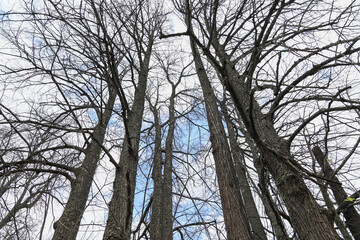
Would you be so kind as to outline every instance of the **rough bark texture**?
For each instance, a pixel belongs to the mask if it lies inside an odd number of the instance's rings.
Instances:
[[[103,144],[107,126],[111,116],[114,103],[116,98],[116,94],[114,90],[110,90],[108,103],[104,112],[99,118],[99,122],[95,127],[94,131],[92,134],[92,139],[85,152],[85,158],[81,166],[77,170],[75,180],[72,182],[70,195],[68,201],[62,214],[58,221],[54,225],[55,232],[52,240],[67,240],[76,239],[82,216],[85,210],[86,204],[93,179],[100,158],[101,150],[101,144]]]
[[[162,239],[162,220],[161,216],[162,210],[162,160],[161,137],[161,127],[159,122],[158,113],[156,109],[151,109],[154,115],[155,133],[155,147],[154,152],[153,167],[152,178],[154,183],[153,198],[151,218],[150,225],[150,235],[151,239]]]
[[[163,217],[162,215],[163,221],[163,234],[164,240],[173,240],[173,230],[172,207],[172,170],[173,148],[173,142],[175,126],[175,115],[174,98],[171,104],[173,106],[170,110],[170,115],[169,122],[170,120],[169,131],[166,139],[165,146],[165,159],[164,163],[163,186],[163,195],[162,193],[163,201]]]
[[[336,201],[339,206],[345,201],[348,197],[340,182],[336,176],[334,171],[332,169],[320,147],[316,146],[312,150],[315,157],[322,169],[325,177],[333,181],[329,183],[330,187],[334,195]],[[355,240],[360,240],[360,216],[357,211],[353,205],[349,205],[343,210],[343,214],[346,220],[346,224],[348,227]]]
[[[348,232],[346,227],[344,223],[341,219],[335,208],[333,203],[329,196],[327,188],[322,180],[321,182],[320,180],[319,187],[321,192],[323,196],[327,209],[323,209],[327,212],[329,221],[334,222],[335,222],[336,225],[338,229],[341,233],[344,239],[345,240],[351,240],[353,239]]]
[[[145,54],[139,74],[139,78],[138,85],[135,91],[135,95],[132,108],[128,115],[127,119],[124,120],[126,125],[127,130],[125,135],[119,163],[120,168],[117,168],[115,174],[115,179],[113,185],[113,195],[109,205],[109,212],[107,222],[103,239],[110,240],[117,240],[130,239],[135,187],[138,161],[138,153],[140,133],[144,108],[145,96],[150,58],[152,46],[150,42]]]
[[[288,144],[282,139],[277,134],[270,118],[262,113],[258,104],[252,97],[244,80],[244,76],[242,76],[232,67],[233,65],[224,51],[220,49],[221,58],[224,58],[224,68],[218,70],[222,76],[225,86],[230,93],[245,125],[249,133],[256,143],[265,161],[265,163],[272,175],[288,210],[291,221],[296,231],[301,239],[327,240],[339,238],[335,230],[327,220],[325,215],[321,213],[319,206],[310,192],[293,163],[294,161],[288,148]]]
[[[246,171],[245,166],[243,163],[243,155],[241,150],[237,142],[235,132],[235,127],[231,120],[229,115],[227,112],[226,108],[222,103],[221,107],[227,125],[229,140],[234,161],[234,165],[241,192],[244,200],[245,209],[249,220],[253,235],[252,234],[253,239],[263,240],[267,239],[267,237],[258,212],[257,209],[248,180],[246,175]]]
[[[172,147],[175,125],[175,109],[174,104],[175,92],[175,88],[173,84],[172,93],[170,100],[169,113],[169,127],[166,139],[165,148],[165,157],[163,165],[162,162],[161,135],[161,128],[158,116],[158,112],[154,109],[156,135],[155,136],[155,150],[153,174],[154,186],[153,197],[152,212],[150,226],[150,235],[151,239],[173,240],[172,204],[172,153],[173,155]],[[161,171],[164,167],[163,173]]]
[[[304,182],[299,171],[299,169],[290,152],[289,143],[280,137],[275,130],[271,117],[262,113],[259,104],[254,98],[254,94],[251,90],[251,84],[252,74],[255,70],[259,62],[260,52],[260,48],[255,47],[250,60],[247,65],[247,70],[241,75],[236,69],[236,62],[233,62],[225,50],[228,46],[221,45],[216,32],[216,16],[214,16],[213,23],[206,25],[210,42],[204,45],[196,36],[192,30],[190,1],[185,1],[185,7],[186,11],[185,20],[188,29],[185,34],[189,35],[193,42],[200,46],[218,73],[222,82],[226,89],[231,95],[235,106],[240,113],[241,119],[253,140],[256,144],[268,169],[274,178],[276,185],[285,204],[288,210],[291,221],[295,230],[301,239],[318,240],[323,240],[340,239],[333,227],[321,211],[319,206]],[[219,153],[219,149],[214,148],[214,156]],[[211,140],[216,142],[216,138],[222,132],[217,132],[216,137]],[[275,2],[273,6],[277,6]],[[207,118],[211,119],[211,115]],[[211,124],[209,126],[211,130]]]
[[[210,132],[210,139],[212,146],[214,159],[216,168],[216,172],[218,181],[225,224],[228,239],[236,240],[245,239],[252,239],[252,235],[248,220],[244,209],[243,202],[239,191],[237,179],[235,177],[232,158],[226,135],[219,110],[218,109],[215,96],[212,89],[203,65],[202,61],[193,41],[191,41],[192,50],[198,77],[202,87]]]
[[[241,132],[245,136],[245,140],[250,148],[252,155],[255,167],[257,171],[259,178],[259,182],[258,186],[259,186],[261,192],[260,196],[264,205],[265,210],[270,221],[276,237],[276,239],[280,239],[282,240],[286,239],[290,239],[287,233],[283,222],[281,218],[277,208],[275,204],[271,198],[267,188],[267,183],[263,175],[264,171],[264,167],[260,159],[259,152],[251,137],[244,127],[241,121],[238,121],[238,127]],[[241,118],[237,110],[237,114],[241,120]],[[225,111],[224,116],[228,115]]]

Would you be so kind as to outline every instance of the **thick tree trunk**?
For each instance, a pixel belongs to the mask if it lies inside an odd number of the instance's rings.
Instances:
[[[272,175],[288,210],[291,221],[296,231],[301,239],[320,240],[340,239],[333,227],[321,212],[319,206],[310,192],[294,164],[294,160],[288,148],[288,144],[281,138],[277,134],[272,123],[271,119],[262,113],[258,104],[249,91],[245,81],[245,76],[239,74],[234,68],[228,56],[223,50],[219,50],[220,56],[224,61],[224,65],[222,69],[217,69],[223,78],[224,83],[227,89],[230,93],[243,121],[251,136],[257,144],[258,148],[264,159],[266,164]]]
[[[315,157],[322,169],[325,177],[333,181],[329,183],[330,187],[333,193],[339,207],[348,197],[340,182],[336,176],[334,171],[332,169],[319,146],[315,146],[312,151],[313,151]],[[343,214],[346,220],[346,224],[348,227],[355,240],[360,240],[360,216],[359,214],[353,205],[350,205],[344,209]]]
[[[192,51],[199,80],[201,84],[207,113],[207,117],[210,131],[210,139],[212,146],[214,159],[216,168],[216,172],[219,186],[220,194],[226,229],[228,239],[237,240],[248,239],[252,239],[252,235],[247,217],[244,209],[243,202],[239,189],[238,181],[235,177],[236,175],[234,171],[232,158],[226,135],[219,110],[218,109],[215,96],[212,89],[203,65],[202,61],[193,41],[191,41]]]
[[[136,177],[138,161],[138,153],[140,133],[144,108],[145,96],[150,58],[152,46],[150,42],[148,48],[144,55],[144,60],[141,65],[138,85],[135,91],[135,95],[132,108],[128,115],[127,119],[124,119],[127,131],[125,135],[119,163],[120,167],[116,169],[115,178],[113,185],[113,195],[109,205],[109,210],[107,222],[103,239],[106,240],[121,240],[130,239],[135,187],[136,183]]]
[[[93,179],[100,158],[101,150],[101,144],[103,144],[107,126],[112,114],[113,106],[116,98],[116,94],[114,90],[110,90],[108,102],[105,110],[94,130],[92,134],[92,139],[85,152],[85,158],[81,166],[77,170],[75,179],[71,185],[71,190],[69,198],[61,217],[59,219],[54,225],[55,232],[52,240],[67,240],[76,239],[82,216],[85,210],[86,204]]]
[[[129,137],[125,136],[123,147],[119,163],[120,167],[116,169],[115,178],[113,185],[113,195],[109,205],[109,210],[107,222],[103,239],[109,240],[117,240],[130,239],[134,194],[136,181],[137,161],[137,152],[138,148],[135,146],[138,141],[135,136],[131,137],[132,146],[130,147],[127,142]],[[128,127],[130,131],[132,128]]]
[[[225,49],[216,37],[216,27],[209,29],[210,37],[212,48],[209,48],[198,40],[192,30],[190,2],[186,0],[186,8],[185,21],[188,28],[186,34],[190,34],[191,43],[196,42],[202,49],[213,65],[227,90],[231,95],[235,106],[239,112],[242,120],[251,137],[256,144],[268,168],[274,179],[283,200],[288,210],[290,218],[295,230],[301,239],[314,240],[326,240],[339,239],[334,227],[330,224],[325,215],[321,213],[320,208],[302,178],[290,151],[288,142],[284,141],[277,133],[270,117],[262,113],[259,105],[255,99],[251,90],[251,86],[245,81],[248,75],[248,71],[241,75],[235,68],[236,64],[231,61],[231,57],[227,54]],[[214,132],[210,130],[213,125],[209,123],[210,131],[216,136],[212,138],[214,144],[221,132]],[[220,154],[221,149],[214,148],[214,154]],[[251,70],[256,64],[255,59],[251,64]],[[215,57],[213,54],[209,49],[215,49]],[[214,117],[209,114],[208,119]],[[198,71],[203,69],[197,67]],[[229,167],[225,165],[220,167]]]

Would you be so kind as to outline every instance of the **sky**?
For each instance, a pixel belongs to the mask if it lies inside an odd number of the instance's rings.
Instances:
[[[101,239],[102,233],[97,231],[104,228],[102,227],[92,223],[104,223],[107,215],[106,208],[98,207],[99,204],[104,204],[103,196],[98,193],[89,206],[89,211],[85,212],[83,224],[84,222],[90,225],[82,225],[78,239]],[[3,96],[6,96],[2,100],[6,99],[10,100],[6,104],[16,111],[24,112],[28,111],[27,104],[19,104],[20,100],[27,98],[33,98],[35,99],[42,95],[49,90],[45,88],[40,88],[36,87],[36,90],[29,88],[26,89],[22,92],[14,92],[12,87],[6,86],[0,86],[3,90]],[[101,167],[99,167],[96,177],[95,176],[97,185],[93,184],[93,193],[97,193],[97,189],[100,188],[102,193],[109,193],[111,189],[111,183],[113,176],[112,165],[106,160],[104,160]],[[44,239],[50,239],[52,231],[51,222],[59,217],[61,213],[61,207],[54,201],[53,210],[48,217],[49,221],[46,226],[47,232],[47,237]],[[184,24],[180,24],[180,22],[174,13],[169,14],[171,26],[170,28],[172,32],[181,32],[185,30]],[[2,0],[0,3],[0,10],[5,11],[15,8],[17,3],[15,1],[7,0]],[[304,106],[304,114],[307,115],[313,110],[311,106]],[[141,206],[142,194],[138,194],[135,204]],[[192,134],[191,138],[196,141],[198,129],[193,129],[194,134]],[[342,156],[331,156],[335,164],[338,159],[342,159]],[[199,191],[200,187],[193,187],[189,186],[189,188],[195,192]],[[187,120],[181,120],[184,122],[179,121],[179,125],[183,123],[186,129]],[[113,153],[117,160],[119,154],[118,149]],[[198,124],[207,125],[200,120]],[[187,50],[185,44],[183,50]],[[2,45],[0,40],[0,47],[4,46]],[[141,185],[137,187],[141,190]],[[353,187],[356,189],[359,185]],[[191,86],[191,82],[187,87]],[[206,132],[202,133],[206,136]],[[187,136],[184,136],[185,141]]]

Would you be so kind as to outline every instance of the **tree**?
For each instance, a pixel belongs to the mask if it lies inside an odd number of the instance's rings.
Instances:
[[[157,89],[156,96],[156,103],[152,106],[150,98],[149,101],[150,108],[154,116],[155,139],[153,167],[152,177],[154,184],[152,208],[150,227],[150,237],[153,239],[157,239],[172,240],[173,238],[172,199],[172,174],[173,146],[175,126],[176,119],[175,116],[175,107],[176,89],[180,83],[186,69],[190,64],[183,68],[175,82],[174,83],[171,77],[174,74],[170,72],[173,63],[170,59],[166,63],[159,59],[167,81],[171,87],[171,92],[168,109],[168,129],[164,149],[162,146],[162,125],[160,122],[160,106],[158,106],[159,94],[159,89]]]
[[[192,51],[198,76],[202,87],[207,114],[210,133],[210,140],[212,144],[214,159],[216,166],[216,171],[218,179],[221,198],[228,238],[233,239],[252,239],[252,235],[249,222],[246,217],[244,203],[241,196],[239,183],[234,170],[234,165],[224,128],[219,110],[217,109],[216,98],[211,87],[209,80],[206,74],[205,69],[197,49],[193,40],[190,39]]]
[[[122,100],[123,108],[123,115],[125,130],[126,131],[123,144],[119,165],[116,169],[116,173],[113,188],[113,194],[111,202],[109,204],[109,213],[104,235],[104,239],[130,239],[134,197],[138,162],[138,153],[143,111],[144,111],[145,95],[150,65],[150,60],[157,35],[163,21],[163,15],[157,2],[154,7],[150,1],[139,1],[135,4],[131,4],[122,7],[122,14],[130,16],[127,18],[120,20],[126,30],[127,36],[132,46],[131,47],[126,48],[127,58],[132,68],[131,82],[136,83],[133,103],[131,107],[127,104],[126,100]],[[112,6],[119,11],[118,6]],[[133,53],[132,47],[137,50]]]
[[[96,169],[99,163],[102,150],[106,150],[103,145],[107,127],[111,117],[117,93],[115,86],[118,80],[111,74],[109,65],[114,64],[115,59],[109,59],[110,49],[106,49],[106,42],[102,42],[102,36],[98,29],[90,32],[92,23],[90,16],[96,18],[88,8],[84,9],[74,3],[74,6],[59,4],[49,1],[42,6],[29,4],[28,14],[22,12],[22,15],[30,18],[22,20],[29,25],[23,28],[32,30],[30,37],[36,41],[31,44],[25,43],[28,48],[24,47],[21,36],[12,35],[11,31],[6,35],[20,53],[19,59],[23,62],[29,64],[38,75],[51,80],[48,84],[54,86],[56,90],[55,94],[60,94],[61,101],[57,102],[60,111],[52,116],[45,116],[39,111],[38,122],[30,115],[28,121],[22,121],[18,120],[19,124],[31,124],[45,129],[46,134],[51,134],[52,129],[60,129],[60,143],[50,143],[46,149],[32,150],[29,158],[21,163],[39,164],[39,161],[31,156],[44,155],[43,166],[54,167],[71,182],[71,191],[61,218],[54,225],[55,231],[53,239],[75,239],[79,228],[81,219],[85,210],[88,197]],[[73,149],[78,152],[78,156],[84,153],[84,158],[74,164],[64,165],[59,162],[51,163],[48,158],[47,152],[56,151],[66,159],[66,153],[62,149]],[[61,136],[61,131],[65,135],[74,132],[83,137],[84,147],[71,145],[66,138]],[[82,115],[91,109],[95,114],[86,119],[96,123],[86,131],[87,124]],[[7,74],[26,72],[22,69],[17,70],[12,66]],[[24,82],[28,84],[34,84],[31,78],[27,79],[25,74]],[[45,168],[37,168],[37,172],[47,172]],[[29,148],[35,147],[35,143],[29,144]],[[85,31],[91,37],[84,36]],[[46,84],[41,78],[40,84]],[[96,10],[94,3],[91,10]],[[122,57],[116,60],[121,62]],[[18,132],[18,127],[13,129]],[[18,29],[22,31],[22,25]],[[125,70],[119,74],[125,74]],[[58,171],[49,171],[55,173]]]
[[[201,1],[179,0],[160,2],[156,0],[119,1],[115,0],[39,1],[24,0],[9,10],[2,4],[0,39],[0,165],[0,207],[0,237],[6,239],[77,239],[271,239],[358,239],[359,191],[359,109],[359,21],[357,13],[360,9],[357,2],[294,0],[230,1],[207,0]]]
[[[286,139],[277,133],[274,116],[284,98],[294,91],[299,91],[300,84],[307,84],[313,76],[325,69],[341,68],[344,61],[347,66],[357,65],[352,60],[346,61],[359,51],[355,44],[359,37],[350,34],[346,36],[338,35],[340,39],[334,42],[318,41],[319,44],[309,45],[318,37],[317,33],[324,30],[336,32],[340,29],[349,29],[353,27],[346,22],[339,21],[340,18],[352,19],[352,7],[358,7],[353,4],[345,8],[335,5],[328,18],[326,12],[315,24],[302,24],[303,20],[311,23],[313,18],[310,14],[319,7],[324,7],[321,3],[303,2],[301,6],[306,6],[306,12],[293,1],[280,1],[256,3],[252,1],[242,1],[235,7],[228,2],[210,1],[196,4],[189,1],[177,2],[179,11],[183,12],[187,28],[186,32],[165,35],[161,37],[169,37],[183,35],[188,35],[202,50],[218,73],[226,89],[230,94],[245,126],[251,137],[255,141],[266,164],[274,179],[289,212],[291,222],[301,239],[339,239],[334,229],[326,219],[299,173],[303,171],[302,167],[296,162],[290,152],[290,147],[293,140],[302,129],[312,120],[324,112],[355,109],[359,106],[345,106],[334,109],[329,108],[318,112],[307,119]],[[281,54],[283,45],[291,55],[300,53],[293,65],[287,65],[282,61]],[[270,88],[274,91],[273,98],[268,96],[265,104],[260,104],[255,96],[262,96],[255,93]],[[278,55],[278,60],[276,70],[270,66]],[[317,58],[318,64],[307,64]],[[272,70],[276,73],[272,77],[268,72]],[[303,71],[299,70],[299,66],[306,66]],[[198,31],[193,30],[195,24]],[[327,55],[325,51],[333,51]],[[297,43],[297,39],[303,42]],[[350,102],[349,99],[342,102]],[[306,51],[301,50],[306,47]],[[333,50],[334,48],[343,50]]]
[[[352,202],[357,198],[349,198],[346,193],[338,179],[335,177],[336,173],[332,170],[328,161],[319,146],[315,146],[312,150],[315,156],[315,157],[322,169],[322,171],[325,177],[332,180],[329,184],[334,196],[339,208],[345,201]],[[341,209],[340,212],[343,211],[344,216],[346,220],[346,224],[349,228],[352,234],[355,239],[360,239],[360,228],[359,230],[360,222],[360,216],[356,210],[355,207],[350,204],[346,207]]]

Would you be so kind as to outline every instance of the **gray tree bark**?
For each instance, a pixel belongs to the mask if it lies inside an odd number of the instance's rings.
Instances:
[[[259,151],[256,146],[248,132],[246,130],[241,121],[241,117],[239,115],[237,110],[236,112],[239,119],[236,119],[238,124],[238,128],[245,137],[245,141],[246,141],[251,151],[254,164],[255,168],[257,171],[259,178],[259,187],[258,191],[263,203],[268,217],[270,221],[276,237],[276,239],[290,239],[285,229],[285,227],[277,208],[274,203],[267,188],[267,183],[262,175],[265,169],[261,161]],[[225,108],[224,114],[225,118],[229,115]],[[235,126],[232,127],[235,129]]]
[[[100,155],[102,150],[101,146],[103,143],[108,123],[111,117],[114,104],[116,97],[116,93],[114,89],[109,89],[109,98],[103,113],[99,118],[99,122],[95,127],[91,137],[92,139],[85,151],[85,157],[83,162],[79,168],[78,167],[75,173],[75,178],[71,185],[71,190],[69,198],[62,214],[58,221],[54,225],[55,232],[52,239],[55,240],[72,239],[76,239],[81,220],[85,209],[88,196],[98,163],[100,159]]]
[[[198,76],[202,89],[206,108],[207,116],[210,132],[210,139],[216,168],[216,172],[219,186],[221,200],[225,223],[226,232],[229,239],[253,239],[253,237],[245,210],[243,201],[241,196],[238,182],[233,166],[233,161],[221,117],[220,113],[217,106],[216,99],[209,81],[203,64],[194,42],[190,39],[192,51]]]
[[[210,43],[216,51],[216,57],[205,47],[201,44],[192,31],[190,2],[186,1],[186,23],[188,27],[187,33],[185,33],[190,35],[192,45],[195,41],[203,50],[204,54],[208,57],[218,73],[226,89],[231,95],[235,106],[239,112],[242,120],[251,137],[256,144],[265,161],[267,167],[274,178],[276,184],[288,210],[290,218],[295,230],[302,239],[317,240],[321,240],[340,239],[333,227],[321,212],[320,208],[302,178],[290,151],[288,143],[281,138],[277,133],[270,117],[262,113],[259,105],[250,91],[251,90],[245,81],[247,76],[246,74],[241,75],[235,68],[230,56],[226,53],[225,49],[215,37],[210,38]],[[216,134],[212,141],[217,141],[216,137],[221,135],[223,132],[215,132]],[[214,149],[214,159],[217,153],[218,149]],[[198,71],[204,70],[198,67]],[[245,226],[240,224],[238,228]],[[226,214],[224,214],[226,225]],[[209,123],[210,131],[212,126]],[[212,119],[211,115],[207,118]],[[219,180],[221,175],[218,174]],[[209,30],[211,26],[207,26]]]
[[[267,237],[258,212],[252,193],[253,192],[250,187],[249,182],[246,175],[246,169],[244,163],[244,157],[242,151],[239,146],[236,139],[235,128],[234,124],[233,124],[227,111],[225,106],[221,103],[221,107],[228,130],[229,140],[234,161],[234,165],[236,172],[237,177],[239,181],[240,190],[241,190],[244,201],[245,208],[251,227],[253,234],[253,239],[263,240],[267,239]]]
[[[324,181],[319,181],[319,187],[324,199],[327,209],[323,209],[327,211],[329,221],[334,222],[341,233],[344,239],[345,240],[351,240],[353,239],[350,235],[344,223],[337,212],[335,207],[331,199],[330,198],[326,185],[325,186]]]
[[[143,59],[139,59],[141,63],[140,65],[138,83],[137,87],[136,87],[134,100],[132,108],[127,114],[127,116],[124,121],[126,132],[122,148],[119,164],[120,168],[116,168],[115,179],[113,185],[113,195],[109,205],[109,210],[107,222],[103,239],[108,240],[117,240],[130,239],[134,197],[138,159],[138,153],[141,127],[144,108],[145,96],[150,60],[154,37],[154,33],[149,34],[149,43],[143,54]]]
[[[224,60],[224,69],[217,69],[223,78],[223,82],[230,93],[245,125],[258,147],[265,160],[266,165],[270,171],[274,178],[277,186],[289,212],[290,218],[295,230],[302,239],[327,240],[340,238],[333,227],[327,220],[325,215],[321,213],[320,208],[304,182],[299,172],[290,153],[287,142],[280,138],[276,132],[270,118],[262,113],[258,104],[253,98],[244,80],[244,76],[242,76],[233,68],[230,59],[222,48],[219,52],[219,57]]]
[[[336,176],[330,165],[325,157],[325,155],[319,147],[315,146],[312,150],[316,159],[323,171],[325,177],[333,181],[329,183],[330,187],[334,195],[337,204],[340,206],[348,197],[340,182]],[[346,220],[346,224],[348,227],[352,235],[356,240],[360,240],[360,216],[354,206],[350,204],[350,205],[345,208],[342,212]]]
[[[169,127],[165,144],[165,158],[163,164],[161,142],[161,128],[156,107],[152,107],[154,116],[156,133],[155,138],[155,143],[154,164],[152,177],[154,181],[152,212],[150,224],[150,235],[151,239],[156,239],[173,240],[173,232],[172,225],[173,227],[172,214],[172,168],[173,142],[175,126],[175,85],[172,83],[172,93],[170,98],[169,113]]]

